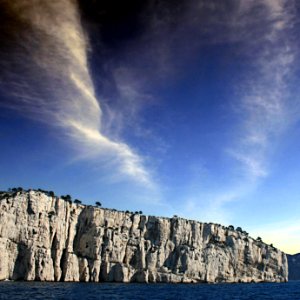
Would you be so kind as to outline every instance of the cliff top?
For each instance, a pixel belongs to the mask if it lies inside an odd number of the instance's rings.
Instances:
[[[255,243],[259,245],[264,245],[272,248],[277,251],[280,250],[273,246],[273,244],[267,245],[269,244],[264,243],[260,237],[254,238],[250,236],[247,231],[245,231],[240,227],[236,227],[236,229],[233,225],[225,226],[217,223],[211,222],[202,222],[195,220],[188,219],[175,215],[173,217],[155,216],[151,215],[147,216],[143,215],[143,211],[135,211],[135,212],[127,210],[123,211],[115,209],[102,207],[101,203],[96,200],[95,205],[81,203],[83,202],[75,198],[72,202],[72,197],[69,195],[65,195],[57,196],[53,191],[49,191],[41,189],[29,189],[27,190],[20,187],[17,188],[11,188],[6,191],[0,191],[0,201],[9,198],[13,198],[16,196],[23,194],[37,194],[44,195],[48,197],[53,198],[57,200],[65,201],[71,205],[75,205],[77,207],[97,209],[108,211],[112,213],[118,213],[127,214],[132,217],[136,215],[140,215],[149,218],[172,221],[176,220],[180,220],[183,222],[196,223],[206,225],[214,225],[214,227],[219,227],[225,230],[229,231],[233,233],[239,237],[245,240],[250,240]]]

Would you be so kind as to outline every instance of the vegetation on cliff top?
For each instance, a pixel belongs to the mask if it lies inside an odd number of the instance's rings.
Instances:
[[[24,189],[21,187],[13,187],[15,188],[10,188],[6,191],[0,191],[0,200],[5,199],[10,197],[14,197],[21,193],[27,193],[33,191],[42,193],[50,197],[54,197],[58,199],[61,199],[71,204],[73,203],[71,195],[68,194],[66,195],[57,196],[53,191],[49,191],[42,189]],[[208,224],[213,224],[221,227],[230,231],[234,231],[238,232],[243,235],[245,240],[247,240],[249,235],[247,231],[245,231],[240,227],[236,227],[236,229],[233,225],[225,226],[220,225],[222,224],[218,224],[211,222]],[[144,212],[140,211],[131,212],[127,210],[125,211],[121,211],[126,213],[127,214],[135,215],[140,214],[141,216]],[[81,203],[83,202],[82,201],[78,199],[74,199],[74,203],[80,205],[86,205]],[[96,208],[97,207],[102,207],[102,206],[101,202],[97,201],[95,203]],[[256,241],[259,243],[263,243],[261,237],[257,237]],[[170,219],[182,219],[176,215],[175,215]],[[270,247],[274,248],[273,244],[271,244]],[[110,209],[113,211],[118,211],[115,209]],[[92,205],[88,205],[86,206],[90,206]]]

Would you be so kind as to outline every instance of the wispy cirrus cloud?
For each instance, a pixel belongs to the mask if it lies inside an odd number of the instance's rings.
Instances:
[[[78,153],[78,157],[87,159],[95,162],[104,157],[111,163],[117,178],[128,178],[149,187],[154,185],[150,172],[146,169],[143,158],[127,144],[121,141],[117,137],[113,140],[103,133],[104,124],[102,109],[96,96],[88,65],[88,57],[89,43],[81,23],[78,8],[75,1],[67,0],[44,2],[31,0],[14,2],[8,1],[2,1],[1,6],[6,16],[3,22],[1,32],[4,43],[1,47],[1,87],[5,92],[9,92],[8,100],[2,101],[2,105],[18,111],[23,115],[59,128],[62,136],[67,136],[69,142]]]
[[[278,0],[265,0],[225,1],[221,2],[213,1],[198,1],[196,5],[193,1],[177,2],[172,6],[161,4],[150,6],[149,28],[142,41],[147,43],[141,52],[159,71],[158,76],[172,78],[194,59],[201,57],[201,48],[210,45],[229,45],[232,49],[237,58],[244,61],[240,77],[236,78],[234,83],[235,94],[231,103],[238,120],[236,127],[236,134],[226,152],[235,161],[241,175],[253,181],[268,176],[270,168],[270,158],[276,143],[291,123],[292,119],[297,118],[293,112],[294,102],[291,98],[291,92],[290,80],[294,75],[294,63],[298,54],[298,49],[295,43],[293,28],[296,24],[296,1]]]
[[[232,160],[230,173],[235,179],[226,187],[222,186],[210,198],[210,208],[206,208],[207,212],[224,221],[232,219],[232,214],[225,208],[229,203],[242,199],[255,190],[260,183],[269,176],[272,169],[272,162],[278,144],[285,133],[296,121],[300,119],[299,101],[293,97],[293,79],[295,75],[295,62],[298,57],[298,48],[295,42],[293,29],[295,25],[296,9],[294,1],[274,0],[249,1],[240,1],[224,23],[224,27],[228,30],[222,37],[217,36],[211,40],[215,43],[228,43],[235,46],[238,57],[243,60],[243,65],[248,67],[243,68],[239,78],[235,78],[235,94],[231,102],[232,108],[237,118],[234,135],[229,147],[226,147],[225,152]],[[270,241],[274,236],[269,230],[265,235]],[[278,242],[281,239],[273,239]]]
[[[228,174],[224,181],[228,180],[229,184],[221,184],[208,194],[203,187],[204,177],[192,186],[185,199],[182,211],[185,215],[198,215],[205,219],[211,219],[222,220],[227,223],[231,218],[230,211],[225,209],[228,203],[242,199],[254,190],[261,181],[268,176],[272,168],[272,157],[281,138],[294,121],[300,118],[299,110],[295,106],[297,99],[292,98],[293,89],[292,80],[295,74],[294,66],[298,55],[298,47],[295,43],[296,10],[295,1],[279,0],[233,1],[198,1],[196,6],[191,0],[179,4],[181,14],[176,15],[176,22],[170,24],[167,17],[159,19],[160,13],[153,24],[159,24],[154,29],[153,37],[160,36],[164,34],[169,37],[163,41],[165,69],[170,74],[177,67],[194,59],[200,59],[202,47],[213,46],[224,47],[224,52],[230,47],[230,54],[237,60],[237,64],[241,71],[232,81],[234,92],[228,110],[234,117],[234,133],[231,140],[224,147],[225,156],[230,158],[230,166],[226,165],[223,172]],[[173,61],[173,68],[167,65]],[[161,23],[165,25],[160,29]]]
[[[238,84],[237,100],[234,105],[241,119],[241,123],[238,141],[229,152],[241,165],[248,176],[254,180],[268,176],[269,169],[269,157],[278,140],[291,122],[291,111],[293,104],[291,100],[289,81],[293,75],[293,67],[297,54],[296,46],[293,40],[292,28],[295,24],[295,2],[280,0],[272,1],[266,0],[257,2],[253,1],[246,1],[241,4],[237,26],[242,33],[247,33],[251,37],[250,31],[257,32],[260,25],[260,36],[256,39],[247,39],[242,42],[251,70],[243,74],[242,80]],[[256,17],[253,13],[259,9],[264,12]],[[253,17],[248,19],[249,15]]]

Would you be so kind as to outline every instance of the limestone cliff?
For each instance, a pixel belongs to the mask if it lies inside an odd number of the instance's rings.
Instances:
[[[248,237],[244,234],[219,225],[196,222],[175,217],[170,219],[123,212],[70,203],[64,200],[35,191],[2,194],[0,204],[0,279],[54,281],[66,281],[167,282],[235,282],[286,281],[288,273],[286,255],[277,249]]]

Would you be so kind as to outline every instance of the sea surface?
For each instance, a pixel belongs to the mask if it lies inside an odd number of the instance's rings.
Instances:
[[[194,299],[225,300],[253,299],[257,300],[272,299],[286,299],[295,300],[300,299],[300,281],[291,281],[287,283],[263,283],[257,284],[253,283],[247,284],[138,284],[132,283],[128,284],[112,283],[53,283],[31,282],[0,282],[0,299],[11,299],[15,300],[24,299],[119,299],[129,300],[136,299],[147,299],[151,300],[162,299]]]

